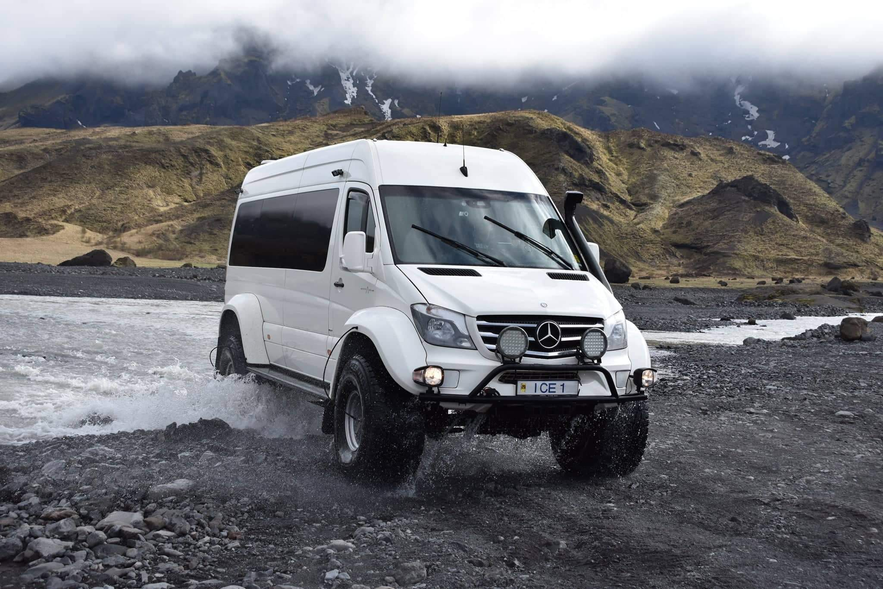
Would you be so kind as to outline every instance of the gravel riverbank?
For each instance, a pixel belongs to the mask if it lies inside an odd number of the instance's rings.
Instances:
[[[883,583],[883,471],[883,398],[871,367],[883,365],[881,342],[846,344],[834,339],[765,344],[759,347],[680,346],[663,352],[657,360],[664,378],[652,396],[651,441],[643,464],[631,477],[574,481],[563,476],[555,466],[545,437],[533,440],[455,437],[431,443],[417,480],[396,489],[360,487],[344,479],[331,464],[328,438],[317,433],[319,411],[308,405],[297,409],[307,435],[270,439],[217,422],[100,436],[71,437],[0,448],[0,535],[6,537],[2,550],[20,555],[0,565],[0,587],[47,586],[257,587],[576,587],[601,585],[687,587],[726,586],[876,587]]]

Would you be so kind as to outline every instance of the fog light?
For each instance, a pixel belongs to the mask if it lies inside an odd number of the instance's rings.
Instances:
[[[607,349],[607,338],[603,330],[595,328],[587,330],[582,336],[580,342],[580,350],[585,358],[598,360],[603,356]]]
[[[428,366],[426,367],[415,369],[412,375],[414,382],[432,387],[438,387],[444,382],[444,371],[441,367],[435,366]]]
[[[636,369],[633,374],[633,379],[635,384],[639,390],[649,388],[655,385],[657,381],[657,371],[654,369]]]
[[[528,348],[529,339],[527,334],[524,329],[516,326],[509,326],[502,330],[499,335],[497,341],[496,349],[505,360],[518,360],[525,354]]]

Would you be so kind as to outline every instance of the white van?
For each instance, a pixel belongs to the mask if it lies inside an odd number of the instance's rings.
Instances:
[[[402,478],[418,465],[426,436],[437,437],[477,422],[478,433],[529,437],[548,432],[554,457],[565,471],[577,474],[605,472],[623,475],[637,468],[645,448],[648,428],[647,391],[656,381],[645,339],[626,318],[598,264],[599,247],[585,240],[573,215],[583,194],[568,192],[563,218],[533,171],[517,156],[507,151],[431,143],[359,140],[264,163],[248,173],[242,184],[231,235],[216,367],[221,375],[251,373],[304,394],[325,407],[322,431],[334,435],[337,461],[345,471],[368,477]]]

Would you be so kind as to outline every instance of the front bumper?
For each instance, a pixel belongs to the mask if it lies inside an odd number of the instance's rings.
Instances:
[[[424,401],[462,408],[466,406],[549,406],[594,405],[600,403],[620,403],[644,400],[648,397],[638,389],[630,394],[620,395],[613,376],[610,371],[601,365],[587,364],[531,364],[509,363],[499,365],[490,370],[467,395],[444,393],[442,389],[432,389],[420,394],[419,398]],[[549,374],[564,373],[573,374],[582,372],[593,373],[601,377],[601,382],[607,393],[602,395],[586,394],[554,396],[508,394],[503,395],[490,385],[499,381],[502,375],[511,375],[510,380],[518,381],[520,373],[522,381],[534,379],[538,373]]]

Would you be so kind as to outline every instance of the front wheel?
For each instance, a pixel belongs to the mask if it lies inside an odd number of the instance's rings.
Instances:
[[[230,325],[228,324],[224,328],[219,338],[215,369],[220,376],[243,375],[247,375],[247,365],[240,334],[238,327],[234,324]]]
[[[579,476],[598,474],[628,475],[638,467],[645,451],[649,427],[649,413],[646,400],[622,403],[617,408],[590,415],[580,415],[563,419],[551,428],[549,434],[553,454],[561,467],[567,473]]]
[[[425,441],[425,429],[422,415],[415,399],[395,383],[386,371],[379,359],[367,354],[356,354],[348,360],[339,377],[334,408],[334,438],[337,463],[343,471],[358,478],[375,482],[399,482],[414,472],[419,464]]]

